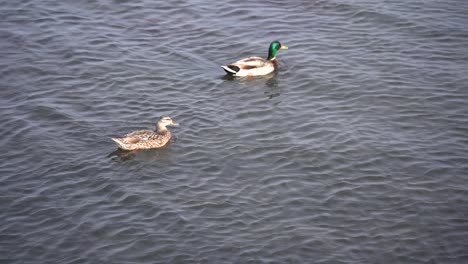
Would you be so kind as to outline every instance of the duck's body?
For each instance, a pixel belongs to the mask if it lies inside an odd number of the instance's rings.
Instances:
[[[134,150],[147,149],[158,148],[164,146],[170,139],[172,135],[168,130],[162,133],[148,130],[139,130],[141,131],[136,131],[128,134],[121,138],[112,138],[112,140],[116,142],[121,149],[128,150]]]
[[[221,66],[228,74],[240,77],[266,75],[273,72],[277,70],[277,62],[276,58],[273,60],[269,60],[259,57],[249,57],[230,64],[226,66]]]
[[[121,138],[112,138],[112,140],[116,142],[121,149],[128,150],[153,149],[161,147],[167,144],[171,138],[172,134],[167,128],[166,126],[171,125],[177,125],[177,123],[173,122],[171,118],[167,116],[164,116],[159,119],[155,131],[147,130],[141,130],[132,132]]]
[[[270,43],[269,52],[267,59],[259,57],[251,57],[240,60],[229,64],[225,66],[221,66],[226,72],[228,74],[232,76],[244,77],[249,76],[257,76],[266,75],[271,73],[277,70],[278,65],[276,57],[276,52],[280,49],[288,49],[288,47],[284,45],[277,41]]]

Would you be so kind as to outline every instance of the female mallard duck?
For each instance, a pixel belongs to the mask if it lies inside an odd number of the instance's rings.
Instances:
[[[132,150],[147,149],[158,148],[163,146],[169,141],[171,137],[171,133],[165,126],[172,125],[179,125],[167,116],[163,116],[158,120],[155,131],[147,130],[143,130],[135,131],[126,135],[125,137],[121,138],[112,138],[112,140],[116,142],[121,149],[128,150]]]
[[[278,63],[276,57],[276,52],[281,49],[288,49],[288,47],[282,44],[278,41],[273,41],[270,45],[267,59],[262,58],[258,57],[251,57],[240,60],[230,64],[226,66],[220,66],[225,70],[227,74],[234,76],[256,76],[265,75],[274,72],[277,68]]]

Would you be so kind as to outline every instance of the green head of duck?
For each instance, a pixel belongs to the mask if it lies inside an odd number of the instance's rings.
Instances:
[[[273,41],[270,45],[268,54],[268,58],[266,59],[270,60],[274,59],[276,56],[277,51],[281,49],[284,50],[288,49],[288,47],[284,45],[283,45],[278,41]]]

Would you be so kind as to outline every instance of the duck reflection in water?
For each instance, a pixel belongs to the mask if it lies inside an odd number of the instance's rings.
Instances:
[[[170,151],[168,151],[172,142],[178,140],[175,138],[163,147],[157,149],[153,149],[134,151],[127,151],[119,148],[109,153],[108,157],[115,161],[120,161],[143,160],[156,160],[165,159],[170,156]]]
[[[269,74],[261,76],[236,77],[235,76],[227,75],[223,75],[220,79],[227,81],[234,81],[238,82],[243,85],[247,85],[247,84],[255,86],[255,84],[261,83],[265,82],[263,83],[270,89],[268,89],[264,92],[266,96],[270,99],[280,96],[280,92],[279,83],[277,79],[278,73],[274,72]]]

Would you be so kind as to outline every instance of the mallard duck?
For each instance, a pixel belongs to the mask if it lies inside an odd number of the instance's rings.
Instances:
[[[241,77],[250,76],[255,76],[266,75],[273,72],[277,69],[278,63],[277,64],[276,54],[278,50],[282,49],[284,50],[289,48],[278,41],[273,41],[270,45],[267,59],[259,57],[251,57],[240,60],[230,64],[226,66],[220,66],[225,70],[228,75],[235,76],[243,76]]]
[[[178,124],[173,121],[169,116],[163,116],[158,120],[155,131],[147,130],[141,130],[132,132],[121,138],[113,138],[111,139],[117,143],[119,148],[126,150],[132,150],[147,149],[158,148],[164,146],[171,138],[171,134],[167,127],[167,126],[172,125],[177,126]]]

